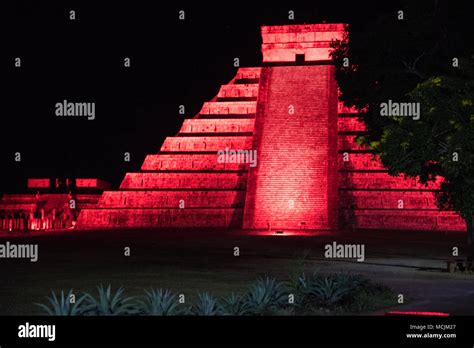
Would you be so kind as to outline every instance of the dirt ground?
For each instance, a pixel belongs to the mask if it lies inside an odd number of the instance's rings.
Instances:
[[[452,255],[452,248],[458,246],[463,257],[464,234],[458,233],[391,231],[364,231],[332,233],[322,232],[311,235],[293,235],[289,233],[278,235],[263,233],[244,234],[240,231],[133,230],[85,231],[68,230],[19,234],[0,234],[0,243],[38,244],[39,258],[36,263],[25,259],[0,259],[0,315],[39,314],[38,308],[32,303],[45,302],[45,297],[53,290],[93,291],[97,285],[110,283],[113,287],[124,286],[128,294],[135,295],[150,287],[170,288],[177,292],[187,294],[192,299],[197,293],[206,291],[219,296],[241,291],[260,276],[273,276],[280,280],[286,280],[293,273],[302,271],[343,272],[362,274],[393,289],[398,294],[403,294],[406,303],[396,307],[397,310],[430,311],[443,311],[453,314],[474,315],[474,274],[447,273],[447,260],[456,259]],[[324,246],[333,242],[352,244],[363,244],[365,248],[365,259],[362,263],[352,259],[327,259],[324,255]],[[124,256],[126,247],[130,248],[130,256]],[[389,309],[385,309],[371,314],[380,315]],[[235,247],[239,247],[239,256],[234,255]]]

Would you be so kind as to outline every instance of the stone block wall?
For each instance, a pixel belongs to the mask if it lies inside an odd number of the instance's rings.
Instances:
[[[241,227],[249,167],[248,163],[228,161],[221,162],[217,151],[237,150],[251,150],[258,93],[258,83],[260,75],[260,68],[240,68],[231,82],[221,87],[217,96],[211,101],[205,103],[199,113],[193,118],[185,120],[177,136],[166,138],[159,153],[147,155],[139,172],[126,174],[118,191],[105,191],[97,205],[91,209],[82,209],[77,225],[80,228],[189,227]]]
[[[267,67],[262,70],[261,82],[253,146],[257,151],[259,159],[256,168],[250,168],[243,224],[244,228],[267,229],[337,229],[337,139],[337,89],[334,78],[334,70],[331,65],[317,66]]]

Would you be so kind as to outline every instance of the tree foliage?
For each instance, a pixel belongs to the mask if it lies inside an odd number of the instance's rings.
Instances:
[[[336,78],[340,87],[341,99],[346,106],[354,106],[361,111],[361,115],[367,127],[367,133],[356,140],[380,155],[382,161],[392,175],[404,174],[418,179],[425,184],[439,176],[445,179],[436,198],[439,208],[456,210],[466,219],[470,244],[474,206],[474,69],[473,32],[470,27],[474,21],[472,13],[460,3],[455,5],[446,1],[407,2],[402,8],[403,20],[399,19],[398,11],[383,15],[374,23],[368,23],[365,30],[357,32],[349,31],[344,40],[333,43],[332,57],[336,66]],[[380,117],[380,104],[389,101],[420,103],[421,115],[419,120],[407,117]],[[349,58],[350,65],[344,67],[344,58]]]

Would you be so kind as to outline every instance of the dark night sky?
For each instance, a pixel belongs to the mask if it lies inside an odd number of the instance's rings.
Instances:
[[[382,1],[349,1],[310,1],[303,3],[288,2],[288,7],[279,7],[276,2],[241,2],[225,1],[220,4],[199,5],[175,1],[170,8],[160,2],[128,2],[124,5],[104,1],[99,5],[87,5],[63,1],[46,5],[35,1],[19,2],[7,12],[7,37],[2,49],[2,110],[0,132],[0,155],[2,174],[0,192],[14,192],[25,188],[27,177],[100,177],[118,185],[127,171],[138,171],[146,154],[158,151],[165,137],[176,134],[184,117],[178,114],[178,104],[186,105],[186,118],[195,115],[203,104],[216,94],[221,84],[226,83],[234,76],[233,57],[239,57],[242,66],[259,66],[261,62],[259,25],[344,22],[352,24],[354,29],[359,28],[382,12],[401,8],[396,2],[386,4]],[[96,120],[90,121],[83,117],[56,117],[54,105],[64,99],[74,102],[96,102]],[[179,9],[185,9],[187,18],[185,22],[178,21]],[[123,57],[131,57],[131,69],[123,68]],[[23,66],[19,69],[14,67],[14,57],[21,57]],[[18,150],[22,155],[22,163],[14,163],[14,154]],[[295,11],[296,21],[288,21],[287,14],[290,9]],[[69,21],[70,9],[76,10],[76,21]],[[127,151],[131,153],[131,162],[125,162],[122,155]]]

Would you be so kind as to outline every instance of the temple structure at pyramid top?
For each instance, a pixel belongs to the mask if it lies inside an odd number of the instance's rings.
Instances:
[[[288,62],[330,62],[330,53],[331,49],[330,44],[333,40],[342,40],[347,30],[347,25],[343,24],[312,24],[308,25],[265,26],[261,27],[262,43],[262,47],[263,63]]]
[[[362,228],[416,230],[459,230],[465,228],[462,219],[452,212],[438,211],[432,193],[439,188],[439,183],[421,187],[415,180],[389,176],[387,171],[369,150],[355,143],[354,138],[366,130],[356,111],[342,107],[338,100],[338,89],[329,55],[331,41],[343,38],[348,26],[344,24],[314,24],[310,25],[267,26],[261,27],[263,67],[239,68],[231,81],[221,87],[216,97],[205,103],[197,116],[185,120],[178,134],[165,139],[159,151],[146,157],[139,171],[126,174],[118,190],[104,192],[96,205],[81,210],[76,227],[85,229],[108,228],[205,227],[257,229],[330,230],[345,228]]]

